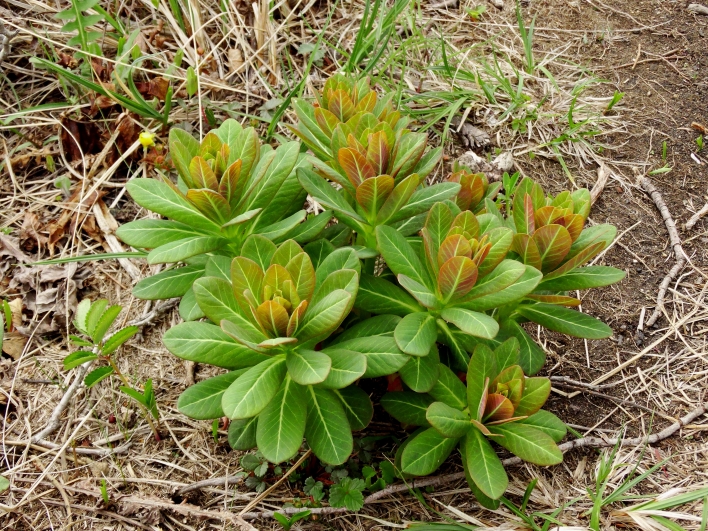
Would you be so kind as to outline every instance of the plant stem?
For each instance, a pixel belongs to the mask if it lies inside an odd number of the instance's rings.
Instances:
[[[161,437],[158,429],[159,427],[159,419],[155,419],[157,423],[157,427],[154,423],[149,410],[142,404],[136,401],[135,401],[141,410],[153,433],[156,441],[160,441]],[[105,357],[113,369],[115,374],[116,374],[126,387],[132,388],[131,384],[119,369],[117,365],[111,356]]]

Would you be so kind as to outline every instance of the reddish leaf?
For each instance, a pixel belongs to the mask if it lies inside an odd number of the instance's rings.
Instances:
[[[513,236],[511,250],[519,255],[523,263],[541,270],[542,262],[539,250],[533,238],[526,234],[517,234]]]
[[[513,417],[514,411],[514,407],[509,399],[500,394],[488,394],[483,417],[483,422],[505,420]]]
[[[223,143],[219,137],[213,132],[209,132],[204,138],[201,143],[199,150],[199,155],[205,158],[208,158],[208,156],[215,157],[219,151]]]
[[[317,123],[326,136],[331,138],[333,132],[336,127],[340,122],[338,118],[333,113],[326,109],[317,107],[314,111],[314,116]]]
[[[283,282],[287,280],[293,280],[290,274],[286,268],[278,264],[271,264],[265,273],[264,284],[264,299],[269,299],[276,290],[282,289]]]
[[[541,259],[542,271],[547,272],[551,271],[559,265],[568,253],[572,244],[572,240],[568,231],[565,227],[555,224],[551,224],[540,228],[533,234],[533,240],[536,244]]]
[[[366,158],[373,168],[376,175],[380,175],[385,173],[389,163],[390,153],[390,148],[387,140],[386,135],[382,130],[368,135],[368,145]]]
[[[307,300],[302,300],[298,306],[293,310],[289,320],[286,333],[288,337],[293,337],[306,310],[309,304]]]
[[[230,219],[231,210],[229,205],[223,197],[215,191],[207,189],[192,189],[187,191],[186,198],[201,212],[210,219],[216,223],[223,224]]]
[[[377,220],[378,224],[383,224],[404,206],[413,194],[420,183],[420,177],[416,174],[411,174],[397,184],[378,213]]]
[[[261,325],[266,331],[276,337],[281,337],[286,335],[288,326],[289,317],[285,308],[276,302],[270,300],[260,304],[256,310],[256,314]]]
[[[441,245],[437,255],[437,261],[438,267],[440,267],[451,258],[455,256],[463,256],[471,259],[472,255],[472,250],[469,241],[463,236],[456,234],[454,234],[445,238]]]
[[[430,268],[433,272],[437,272],[439,269],[437,262],[437,256],[434,249],[434,243],[431,236],[430,232],[426,226],[420,232],[422,238],[426,259]]]
[[[197,156],[191,159],[189,166],[190,175],[193,181],[198,188],[202,188],[209,189],[215,192],[219,190],[219,184],[215,174],[208,162],[201,156]]]
[[[549,224],[553,223],[557,218],[561,217],[566,214],[563,209],[553,206],[544,206],[536,211],[534,215],[535,225],[536,227],[540,227]]]
[[[375,91],[371,91],[358,102],[355,109],[356,112],[371,112],[374,110],[377,100],[377,95]]]
[[[243,291],[249,290],[256,300],[256,305],[260,304],[264,277],[264,273],[260,267],[250,259],[243,257],[235,257],[231,264],[231,281],[235,298],[241,303],[248,303]]]
[[[229,203],[233,207],[235,207],[239,199],[246,179],[242,181],[240,180],[242,165],[242,160],[238,159],[224,170],[219,186],[219,192]]]
[[[447,181],[461,183],[461,188],[456,199],[456,203],[461,210],[472,210],[480,203],[484,196],[485,191],[487,187],[487,180],[484,174],[480,173],[474,174],[463,170],[453,173]]]
[[[486,259],[492,248],[491,241],[480,246],[473,256],[473,261],[478,267]]]
[[[356,189],[356,199],[358,203],[368,215],[375,218],[381,208],[392,192],[394,187],[394,182],[393,178],[387,175],[379,175],[379,176],[367,179]]]
[[[580,235],[583,229],[584,219],[581,215],[577,214],[570,214],[559,218],[554,222],[565,227],[568,231],[572,240],[575,241]]]
[[[606,243],[601,241],[590,245],[583,249],[561,266],[545,276],[544,280],[558,277],[582,265],[602,251],[605,247]]]
[[[349,95],[343,90],[339,89],[334,91],[328,98],[328,108],[340,121],[345,122],[352,116],[355,114],[355,107]]]
[[[345,172],[350,181],[355,188],[361,185],[363,181],[376,176],[374,168],[368,163],[363,155],[351,148],[341,148],[338,153],[338,159],[339,163]]]
[[[479,223],[475,215],[470,211],[463,211],[455,217],[451,227],[451,232],[454,234],[463,234],[467,239],[477,238],[479,234]]]
[[[531,195],[525,194],[521,199],[516,193],[513,203],[513,218],[518,234],[533,234],[535,229],[534,214],[534,210]]]
[[[446,301],[452,298],[460,298],[467,294],[474,286],[478,275],[477,268],[473,261],[465,256],[454,256],[441,265],[438,277],[438,286],[443,297]]]

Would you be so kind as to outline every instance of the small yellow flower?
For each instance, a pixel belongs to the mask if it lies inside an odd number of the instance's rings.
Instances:
[[[155,134],[151,132],[142,132],[139,136],[139,141],[146,150],[147,148],[155,145],[154,138],[155,138]]]

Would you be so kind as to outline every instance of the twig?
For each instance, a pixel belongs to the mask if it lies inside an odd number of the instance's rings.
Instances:
[[[698,211],[687,221],[685,225],[685,229],[688,230],[692,229],[701,218],[708,214],[708,202]]]
[[[615,387],[619,382],[614,382],[609,384],[597,385],[590,383],[583,382],[575,380],[565,376],[550,376],[549,378],[552,382],[562,384],[566,384],[577,387],[591,389],[597,391],[604,389]]]
[[[697,4],[693,3],[688,5],[687,10],[695,14],[708,15],[708,7],[700,4]]]
[[[652,414],[659,413],[650,408],[632,401],[626,400],[592,390],[588,388],[584,388],[579,392],[589,394],[625,405],[646,411]],[[560,383],[555,384],[559,386],[569,388],[577,388],[578,386],[572,384]],[[662,415],[665,418],[673,420],[673,417]]]
[[[657,305],[653,313],[646,322],[646,326],[652,326],[657,320],[662,312],[664,299],[670,283],[684,266],[687,260],[675,223],[660,193],[646,177],[642,177],[639,182],[640,187],[650,196],[661,214],[669,234],[670,243],[676,258],[676,263],[664,278],[660,285],[657,297]]]
[[[658,433],[645,437],[639,437],[627,439],[587,437],[570,441],[559,445],[559,449],[564,453],[577,448],[599,448],[615,446],[620,440],[622,446],[640,446],[648,444],[654,444],[669,437],[675,433],[682,427],[688,424],[708,411],[708,405],[702,405],[686,415],[670,426]],[[370,495],[364,501],[365,505],[392,494],[413,489],[444,484],[464,479],[464,471],[451,474],[413,480],[407,483],[392,485]],[[241,515],[244,519],[249,520],[263,518],[271,518],[275,512],[287,515],[302,511],[302,508],[284,508],[277,511],[268,511],[245,513]],[[311,514],[334,514],[348,512],[347,508],[310,508]],[[501,461],[505,467],[518,465],[524,463],[519,457],[512,457]]]
[[[231,475],[225,477],[213,478],[200,481],[184,487],[180,489],[176,492],[176,495],[182,496],[187,493],[207,487],[217,486],[215,487],[223,486],[225,487],[239,483],[244,479],[242,475]]]
[[[2,62],[6,55],[8,55],[10,51],[10,43],[13,38],[18,34],[19,30],[11,33],[6,28],[1,19],[0,22],[0,62]]]

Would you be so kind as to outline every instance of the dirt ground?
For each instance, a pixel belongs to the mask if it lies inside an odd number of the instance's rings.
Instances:
[[[708,220],[700,220],[689,230],[684,223],[707,202],[708,148],[700,152],[696,142],[702,126],[708,127],[708,17],[689,13],[686,2],[667,0],[568,0],[529,0],[523,8],[536,17],[535,54],[565,48],[558,60],[579,64],[606,82],[591,89],[599,96],[625,93],[615,111],[625,130],[600,138],[607,148],[601,153],[611,175],[591,213],[592,222],[616,224],[619,240],[597,263],[622,268],[629,274],[622,283],[582,294],[582,310],[602,319],[615,330],[612,339],[588,342],[540,331],[538,337],[549,355],[543,374],[591,383],[640,353],[644,354],[594,392],[557,383],[547,407],[583,435],[613,436],[623,429],[633,437],[657,432],[707,401],[708,366],[705,292],[708,287]],[[189,420],[176,410],[175,400],[193,378],[199,380],[211,374],[210,368],[189,366],[167,353],[160,341],[161,334],[180,319],[172,308],[145,328],[143,342],[133,342],[120,362],[137,378],[155,380],[165,433],[164,441],[154,442],[145,426],[139,427],[125,453],[109,456],[65,453],[21,443],[42,427],[63,391],[55,384],[67,381],[60,360],[68,353],[65,339],[68,328],[61,306],[76,298],[107,296],[127,307],[126,321],[152,308],[130,296],[131,273],[116,263],[91,262],[18,278],[13,272],[19,256],[46,257],[48,243],[32,237],[33,224],[23,212],[27,209],[42,220],[61,213],[45,183],[46,169],[31,162],[9,174],[6,168],[0,177],[0,225],[20,235],[18,253],[0,251],[0,297],[28,300],[38,321],[17,323],[20,334],[32,338],[20,356],[3,355],[0,365],[0,406],[4,418],[2,470],[20,464],[23,471],[12,504],[30,492],[31,503],[0,520],[0,530],[67,529],[70,520],[74,529],[230,529],[233,523],[206,518],[207,512],[240,511],[255,495],[242,484],[229,491],[218,485],[181,495],[177,491],[195,481],[232,474],[239,470],[239,453],[230,451],[223,428],[214,442],[210,423]],[[326,515],[298,524],[304,529],[386,529],[414,521],[442,521],[443,516],[489,527],[524,528],[506,509],[493,512],[480,509],[462,480],[423,493],[427,506],[408,493],[399,493],[366,506],[359,514]],[[708,485],[708,455],[705,416],[640,455],[641,449],[623,449],[617,461],[637,462],[642,471],[672,455],[646,488],[656,493]],[[122,445],[121,430],[139,426],[140,420],[114,388],[93,389],[70,414],[69,421],[52,439],[58,445],[70,444],[74,432],[81,435],[77,448],[104,450],[107,438]],[[591,449],[569,451],[563,464],[548,470],[530,466],[510,470],[510,498],[517,501],[532,477],[540,481],[530,500],[534,510],[549,512],[583,493],[591,483],[599,452]],[[636,185],[644,175],[657,187],[676,223],[689,262],[671,283],[662,315],[654,326],[637,330],[643,314],[646,321],[654,308],[660,283],[675,261],[666,227],[653,200]],[[521,155],[515,158],[518,169],[552,191],[568,188],[568,179],[557,160]],[[515,23],[513,2],[506,0],[502,12],[488,3],[486,15],[479,21],[480,40]],[[130,503],[98,510],[100,477],[116,492],[153,503]],[[296,483],[274,490],[257,508],[270,511],[302,493]],[[567,163],[579,186],[594,186],[597,164],[568,159]],[[404,435],[399,427],[380,410],[363,436]],[[580,502],[558,516],[564,526],[587,526],[588,502]],[[111,211],[118,222],[131,219],[136,207],[124,199]],[[439,10],[425,9],[432,21],[458,16],[462,7],[453,5]],[[457,473],[461,468],[455,456],[438,473]],[[257,529],[279,529],[277,522],[265,519],[253,522]],[[391,439],[383,440],[375,451],[384,454],[393,448]],[[106,205],[120,194],[120,188],[104,190]],[[14,3],[0,0],[0,17],[13,10]],[[16,132],[6,127],[1,133],[8,143]],[[187,506],[184,511],[164,510],[171,503]],[[602,521],[606,529],[619,524],[609,516]],[[39,294],[39,286],[54,291],[49,299]],[[700,522],[683,521],[687,529],[697,529]],[[687,512],[700,515],[701,506],[692,506]],[[97,230],[86,217],[84,230]],[[449,154],[462,151],[460,146],[449,146]],[[87,251],[104,252],[96,243]],[[20,198],[15,182],[25,192]]]

